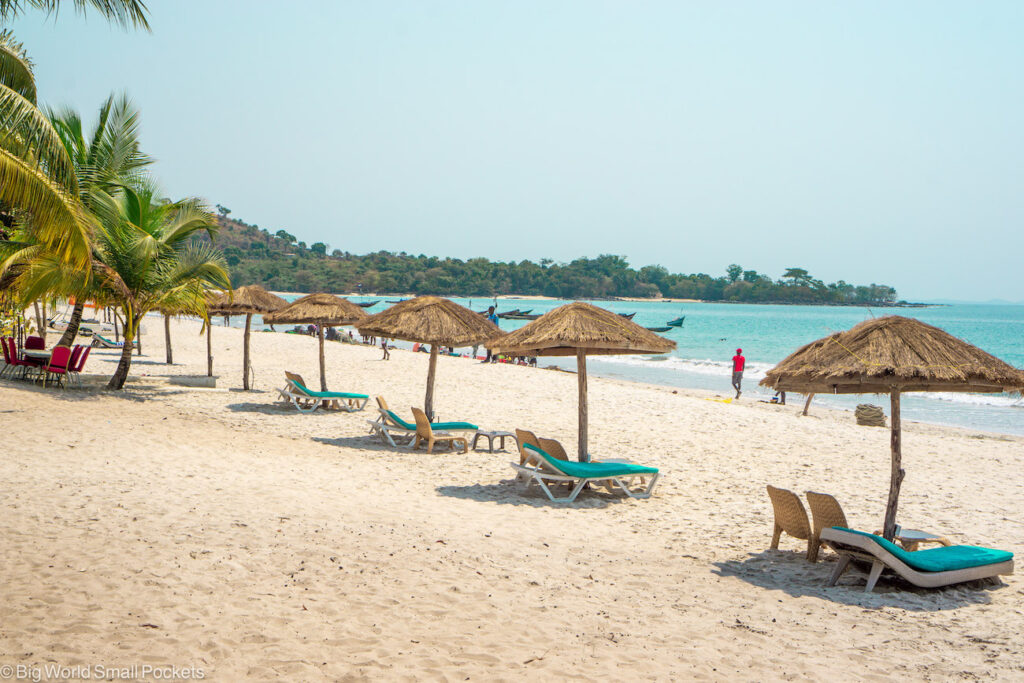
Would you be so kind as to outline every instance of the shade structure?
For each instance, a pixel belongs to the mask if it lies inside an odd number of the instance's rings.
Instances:
[[[317,324],[319,343],[320,382],[321,391],[327,391],[324,350],[324,328],[329,326],[348,325],[353,324],[368,317],[362,308],[346,299],[325,293],[318,293],[305,296],[264,317],[265,322],[272,324]]]
[[[863,322],[847,331],[833,334],[801,347],[767,373],[761,384],[777,390],[805,393],[859,394],[864,393],[889,394],[891,402],[891,482],[882,535],[891,540],[894,536],[899,492],[904,473],[901,462],[900,395],[908,391],[976,392],[987,393],[1024,390],[1024,373],[990,354],[940,329],[917,320],[899,316],[888,316]]]
[[[543,315],[536,320],[488,345],[492,352],[517,355],[560,356],[576,355],[578,370],[578,457],[581,462],[588,461],[587,447],[588,435],[586,355],[660,354],[672,351],[676,344],[615,313],[586,303],[576,302],[559,307]]]
[[[222,315],[246,315],[244,339],[243,362],[243,389],[249,390],[251,321],[253,314],[267,314],[287,305],[285,300],[268,292],[260,285],[247,285],[218,296],[208,297],[208,313]],[[208,347],[208,372],[212,375],[212,364],[210,328],[207,323]]]
[[[424,408],[424,412],[429,418],[433,419],[433,391],[439,345],[458,347],[485,343],[498,337],[503,333],[498,327],[479,314],[444,298],[432,296],[421,296],[400,302],[383,311],[372,316],[357,324],[359,334],[429,344],[431,348]]]

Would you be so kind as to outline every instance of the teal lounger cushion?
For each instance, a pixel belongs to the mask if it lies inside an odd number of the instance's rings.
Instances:
[[[436,423],[431,423],[432,430],[479,430],[478,426],[467,422],[440,422]],[[405,421],[392,411],[388,410],[387,413],[398,425],[410,431],[415,431],[416,427],[414,423],[409,423]]]
[[[324,392],[314,391],[297,382],[295,382],[296,387],[310,396],[315,398],[332,399],[336,398],[353,399],[368,399],[370,396],[361,394],[340,392]]]
[[[548,464],[565,475],[582,479],[589,479],[650,474],[657,474],[659,470],[655,468],[626,463],[585,463],[563,460],[554,458],[541,449],[529,444],[524,444],[526,448],[540,454]]]
[[[951,571],[976,567],[1005,562],[1013,559],[1013,553],[1005,551],[983,547],[963,545],[944,547],[939,547],[913,552],[902,549],[897,545],[877,535],[840,527],[833,527],[839,530],[861,535],[870,538],[910,567],[918,571],[927,572]]]

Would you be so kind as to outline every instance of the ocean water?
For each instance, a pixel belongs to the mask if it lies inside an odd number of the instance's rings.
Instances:
[[[661,334],[677,342],[677,350],[664,356],[617,356],[588,358],[588,370],[591,374],[684,388],[707,389],[730,395],[731,356],[741,347],[747,360],[742,401],[768,400],[773,392],[756,385],[771,367],[804,344],[836,331],[844,330],[872,316],[897,314],[920,319],[967,341],[1017,367],[1024,367],[1024,306],[1004,305],[957,305],[907,309],[781,305],[600,301],[593,303],[618,313],[635,313],[633,321],[645,327],[664,326],[666,322],[685,314],[684,326]],[[1024,435],[1024,402],[1019,395],[990,395],[955,393],[906,393],[901,404],[903,419],[967,427],[986,431]],[[881,405],[888,415],[889,396],[817,396],[813,403],[852,410],[859,403],[867,402]],[[562,301],[498,298],[497,312],[518,309],[542,313],[568,302]],[[484,310],[494,302],[488,298],[453,300],[474,310]],[[574,359],[540,359],[540,364],[574,368]],[[513,331],[527,322],[502,319],[500,328]],[[379,312],[388,306],[384,298],[367,312]],[[800,395],[789,395],[786,400],[793,404],[802,403]],[[377,300],[369,297],[351,297],[355,301]]]

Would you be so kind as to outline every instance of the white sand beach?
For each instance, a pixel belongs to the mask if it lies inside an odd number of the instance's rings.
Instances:
[[[553,506],[536,488],[524,495],[508,464],[516,452],[424,453],[389,449],[369,437],[366,423],[376,412],[300,414],[276,400],[284,368],[317,378],[317,341],[310,337],[255,332],[252,339],[256,391],[241,392],[241,329],[214,327],[216,391],[167,385],[166,376],[206,373],[206,344],[195,321],[174,323],[174,366],[165,366],[161,320],[152,317],[125,392],[52,389],[0,380],[3,451],[0,461],[0,664],[122,666],[145,664],[201,668],[207,680],[490,680],[587,678],[607,680],[1024,679],[1024,587],[1018,574],[993,585],[920,590],[887,579],[866,595],[861,571],[848,572],[835,588],[824,586],[836,556],[811,564],[804,559],[805,542],[783,536],[781,551],[768,550],[773,519],[765,485],[833,493],[843,505],[852,525],[872,532],[881,525],[889,480],[889,430],[855,426],[852,414],[818,409],[801,418],[799,404],[718,403],[699,393],[590,377],[590,448],[597,455],[628,457],[660,468],[664,476],[652,499],[636,501],[587,491],[573,506]],[[901,525],[944,533],[956,541],[1024,553],[1024,439],[905,422]],[[571,374],[441,357],[434,400],[442,420],[468,420],[489,429],[527,428],[576,449],[576,378]],[[423,402],[427,356],[397,349],[387,363],[376,348],[329,343],[326,350],[329,388],[384,396],[401,413]],[[93,349],[85,372],[104,377],[113,372],[119,352]]]

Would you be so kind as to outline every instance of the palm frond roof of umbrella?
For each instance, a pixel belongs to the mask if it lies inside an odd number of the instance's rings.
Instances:
[[[1024,389],[1024,372],[980,349],[938,328],[918,320],[899,316],[887,316],[865,321],[846,331],[833,334],[804,346],[793,353],[768,372],[761,384],[775,389],[805,393],[887,393],[894,388],[904,391],[949,391],[994,392]]]
[[[217,294],[212,294],[207,297],[208,310],[211,314],[222,315],[235,315],[251,313],[265,314],[275,311],[288,305],[284,299],[268,292],[261,285],[247,285],[228,292]]]
[[[269,324],[286,324],[313,323],[325,326],[352,324],[369,317],[362,308],[346,299],[328,293],[315,293],[303,297],[263,317],[264,321]]]
[[[432,296],[421,296],[403,301],[356,324],[360,334],[423,343],[456,347],[483,343],[502,335],[501,330],[482,315],[444,298]]]
[[[508,334],[488,346],[493,352],[517,355],[570,356],[582,350],[588,355],[646,354],[658,354],[670,352],[676,347],[675,342],[664,338],[613,312],[582,302],[574,302],[555,309],[519,329]]]

